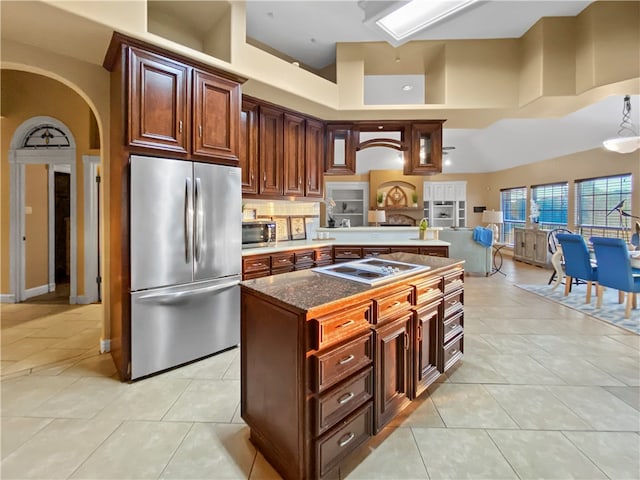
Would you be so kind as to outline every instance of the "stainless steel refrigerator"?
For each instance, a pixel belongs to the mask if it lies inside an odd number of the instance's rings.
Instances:
[[[130,156],[131,304],[131,378],[135,379],[200,358],[239,344],[240,338],[240,305],[239,284],[241,277],[241,185],[239,168],[154,157]]]

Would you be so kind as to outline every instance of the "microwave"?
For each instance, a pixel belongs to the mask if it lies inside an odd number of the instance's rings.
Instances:
[[[252,221],[242,222],[242,248],[261,247],[267,246],[276,241],[276,223],[270,220],[256,220]]]

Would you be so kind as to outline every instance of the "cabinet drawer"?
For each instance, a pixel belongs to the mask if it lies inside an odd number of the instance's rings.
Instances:
[[[463,353],[463,335],[461,334],[450,342],[445,345],[443,351],[443,372],[447,371],[453,365],[462,357]]]
[[[372,303],[368,301],[364,303],[344,310],[337,313],[315,318],[310,320],[307,325],[309,329],[309,349],[314,350],[319,350],[355,334],[359,331],[363,331],[369,329],[372,317]]]
[[[407,287],[382,297],[374,298],[374,324],[379,323],[396,315],[396,314],[409,309],[413,303],[413,288]]]
[[[416,305],[427,303],[439,298],[443,294],[442,287],[441,278],[433,278],[423,282],[415,284],[416,292]]]
[[[443,311],[445,320],[447,319],[456,313],[463,310],[463,293],[464,292],[461,291],[445,296],[443,304]]]
[[[300,264],[313,263],[314,261],[314,250],[302,250],[294,252],[295,262],[296,266],[299,266]]]
[[[453,291],[464,287],[464,271],[460,270],[453,273],[444,276],[444,293],[447,294]]]
[[[270,256],[251,256],[249,257],[244,257],[242,261],[243,267],[243,273],[249,273],[256,272],[265,270],[270,271]]]
[[[268,270],[264,270],[255,272],[248,273],[244,273],[242,277],[243,279],[244,280],[248,280],[253,279],[270,276],[270,271]]]
[[[337,259],[358,259],[362,257],[362,249],[359,247],[334,247],[334,257],[337,261]]]
[[[271,268],[275,270],[278,269],[278,270],[288,268],[292,268],[294,264],[294,257],[293,253],[283,253],[271,255]]]
[[[448,257],[448,246],[430,246],[428,247],[420,247],[420,254],[423,255],[443,257]]]
[[[346,344],[321,354],[315,354],[310,356],[311,368],[311,373],[310,377],[311,385],[311,389],[316,393],[324,390],[355,372],[368,365],[372,362],[372,333],[368,333],[351,341]]]
[[[404,246],[402,247],[391,247],[390,250],[391,253],[400,252],[416,254],[419,254],[419,247]]]
[[[455,315],[444,322],[443,327],[443,344],[445,344],[453,338],[459,334],[463,332],[463,312],[460,312]]]
[[[316,442],[315,448],[316,466],[316,477],[321,478],[335,468],[341,461],[358,447],[372,436],[373,424],[373,411],[372,402],[368,402],[367,404],[350,417],[341,425]]]
[[[373,368],[369,367],[363,372],[330,390],[315,400],[316,407],[315,410],[316,418],[315,431],[316,435],[322,434],[343,418],[355,410],[367,401],[373,396]]]
[[[376,257],[382,254],[386,254],[390,253],[390,248],[378,247],[364,247],[362,248],[362,252],[363,258],[365,258]]]
[[[326,248],[316,249],[314,255],[314,260],[316,264],[330,263],[333,259],[331,246]]]

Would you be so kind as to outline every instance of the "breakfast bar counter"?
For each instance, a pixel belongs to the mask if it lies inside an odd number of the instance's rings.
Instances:
[[[284,479],[338,478],[343,461],[379,431],[444,372],[460,360],[463,354],[464,311],[463,306],[464,262],[454,259],[399,252],[339,265],[353,272],[365,262],[368,268],[387,268],[388,277],[373,285],[324,273],[319,269],[310,269],[242,281],[241,288],[241,413],[250,430],[250,439]]]

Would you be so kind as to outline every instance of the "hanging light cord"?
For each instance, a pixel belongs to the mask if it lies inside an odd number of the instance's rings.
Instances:
[[[625,132],[629,136],[637,136],[633,123],[630,121],[631,117],[631,107],[630,96],[626,95],[624,98],[623,108],[622,115],[622,121],[620,124],[620,128],[618,131],[618,136],[624,136]],[[631,135],[629,133],[627,132],[631,132]]]

